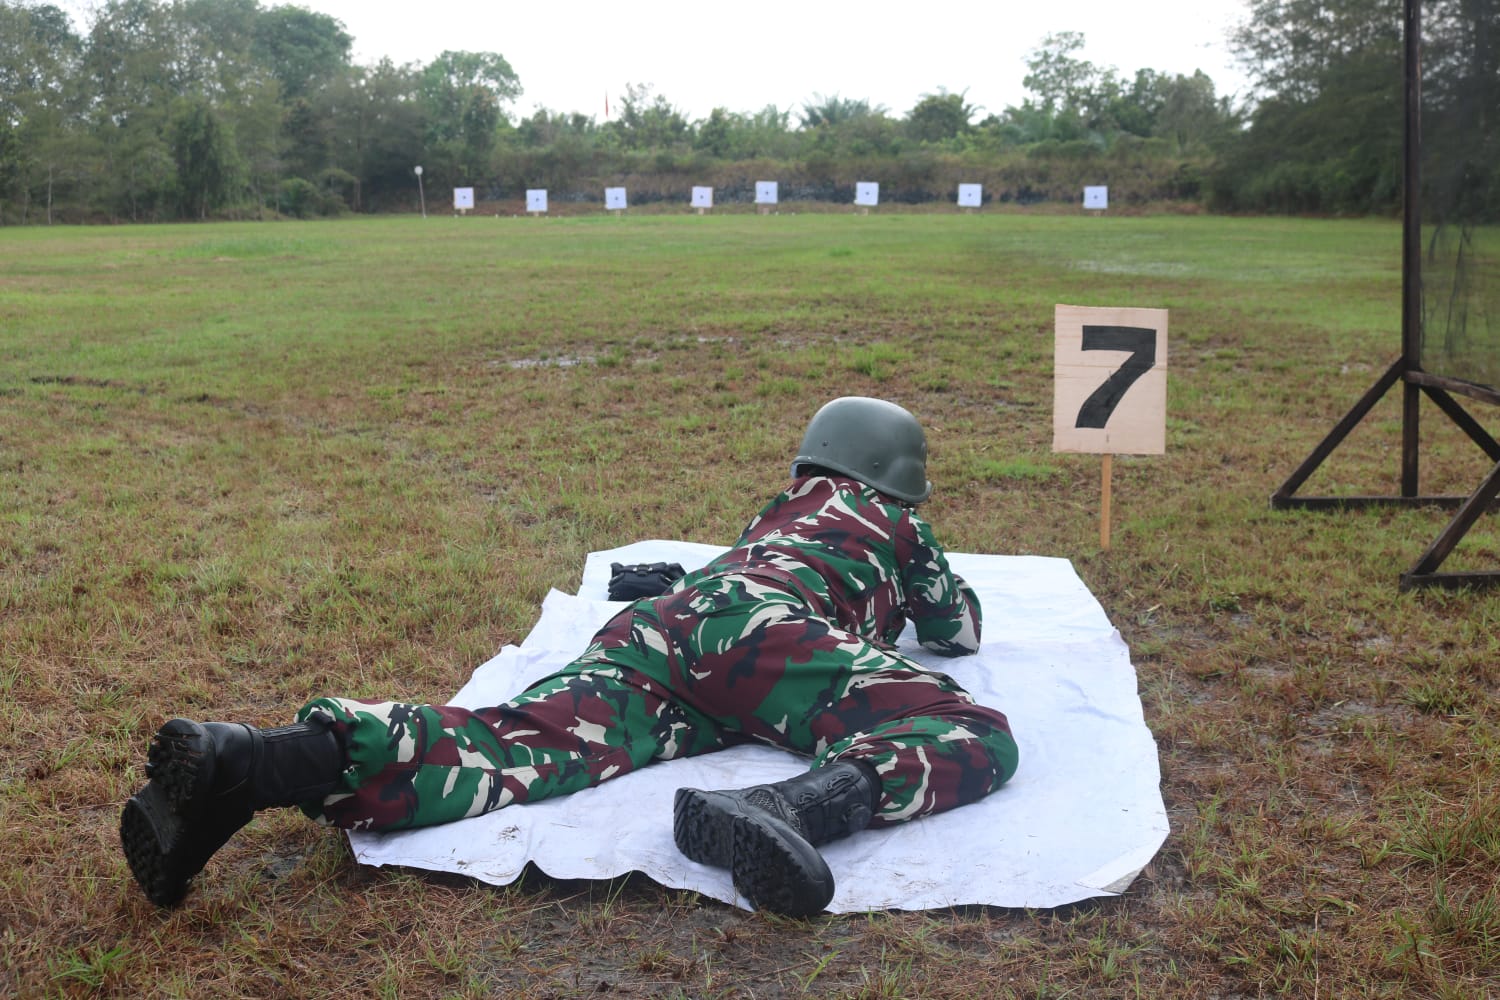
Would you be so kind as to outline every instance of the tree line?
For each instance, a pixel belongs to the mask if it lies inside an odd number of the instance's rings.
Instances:
[[[751,200],[756,179],[779,179],[784,199],[849,200],[856,180],[879,181],[883,201],[951,200],[959,182],[983,183],[987,200],[1076,201],[1084,183],[1108,183],[1113,202],[1193,201],[1230,211],[1390,212],[1400,199],[1401,0],[1253,0],[1235,45],[1255,73],[1256,95],[1238,104],[1217,92],[1211,78],[1138,69],[1126,76],[1081,58],[1085,38],[1074,31],[1046,36],[1026,60],[1025,101],[988,114],[961,94],[939,89],[897,112],[854,97],[812,95],[800,108],[718,109],[695,121],[645,84],[631,84],[609,119],[543,108],[524,118],[511,113],[523,83],[500,53],[447,51],[428,64],[352,63],[352,39],[340,21],[297,6],[264,6],[257,0],[106,0],[81,30],[55,5],[0,0],[0,222],[125,221],[306,216],[410,209],[415,195],[413,165],[421,164],[430,191],[472,186],[483,200],[519,199],[526,187],[547,187],[554,202],[599,200],[605,184],[626,184],[633,203],[684,197],[692,184],[714,185],[716,202]],[[1500,0],[1429,1],[1439,77],[1473,100],[1475,74],[1495,73],[1488,32]]]
[[[1215,208],[1238,211],[1364,213],[1396,211],[1403,200],[1404,0],[1250,0],[1250,17],[1235,33],[1234,46],[1253,71],[1262,98],[1248,114],[1245,129],[1219,158],[1211,202]],[[1500,0],[1424,0],[1421,5],[1422,29],[1421,73],[1424,203],[1435,208],[1458,201],[1473,218],[1500,219]]]

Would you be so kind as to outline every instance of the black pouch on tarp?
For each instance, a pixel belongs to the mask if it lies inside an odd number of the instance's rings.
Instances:
[[[611,562],[611,575],[608,586],[608,596],[611,601],[632,601],[661,595],[676,581],[686,574],[680,564],[659,562],[624,565]]]

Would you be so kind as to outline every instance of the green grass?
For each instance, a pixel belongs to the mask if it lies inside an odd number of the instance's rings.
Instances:
[[[332,223],[0,230],[0,823],[11,848],[0,868],[0,993],[22,995],[905,997],[1487,996],[1500,988],[1496,889],[1500,593],[1399,593],[1396,582],[1448,520],[1441,510],[1274,513],[1267,498],[1399,352],[1399,226],[1388,221],[991,213],[525,219],[360,219]],[[290,813],[264,814],[219,855],[182,909],[158,913],[134,888],[115,843],[119,805],[142,782],[142,752],[157,724],[175,714],[277,725],[315,694],[446,700],[495,649],[525,636],[549,587],[574,590],[586,552],[652,536],[727,543],[781,479],[807,417],[827,397],[883,394],[910,406],[930,429],[933,519],[952,549],[1069,557],[1131,646],[1174,832],[1127,895],[1047,912],[985,910],[827,917],[807,925],[741,912],[632,878],[593,885],[528,876],[511,888],[355,865],[341,839]],[[1114,462],[1112,547],[1099,550],[1099,458],[1050,452],[1054,304],[1151,306],[1171,310],[1167,454]],[[1384,400],[1302,492],[1393,493],[1399,487],[1400,401]],[[1423,418],[1423,492],[1469,493],[1491,463],[1431,407]],[[1500,567],[1500,527],[1483,517],[1443,569]],[[1494,433],[1494,408],[1469,406]]]

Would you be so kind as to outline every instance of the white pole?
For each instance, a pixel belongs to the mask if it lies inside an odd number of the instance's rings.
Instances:
[[[418,165],[413,168],[418,180],[419,188],[419,199],[422,217],[426,219],[425,206],[425,197],[422,180],[423,170],[422,166]]]

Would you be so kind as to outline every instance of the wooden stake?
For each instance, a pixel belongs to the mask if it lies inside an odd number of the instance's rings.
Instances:
[[[1110,546],[1111,497],[1112,479],[1112,454],[1104,453],[1101,471],[1101,509],[1100,542],[1102,550],[1108,551]]]

